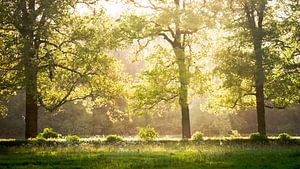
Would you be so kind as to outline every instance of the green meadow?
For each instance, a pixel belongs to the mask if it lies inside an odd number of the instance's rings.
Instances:
[[[257,143],[221,144],[204,142],[200,143],[175,141],[165,142],[141,142],[134,141],[130,142],[112,143],[106,144],[102,143],[98,144],[94,143],[66,144],[36,145],[27,144],[12,146],[1,146],[0,151],[0,169],[32,169],[36,168],[47,169],[57,168],[66,169],[84,168],[107,169],[154,169],[158,168],[163,169],[223,169],[221,168],[233,169],[300,169],[300,146],[296,144],[283,144],[269,143],[265,144]]]

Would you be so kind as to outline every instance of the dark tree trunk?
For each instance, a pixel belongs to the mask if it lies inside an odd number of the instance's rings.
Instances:
[[[188,104],[180,104],[181,108],[182,116],[182,137],[183,139],[190,138],[191,138],[190,125],[189,111],[189,107]]]
[[[35,54],[33,46],[32,38],[28,38],[24,43],[24,48],[23,55],[24,59],[25,77],[25,83],[26,99],[26,103],[25,124],[25,138],[33,138],[37,136],[37,132],[38,126],[37,127],[38,113],[38,104],[37,99],[38,95],[37,90],[37,69],[36,64],[34,58]]]
[[[257,118],[258,126],[258,132],[263,135],[266,135],[265,113],[265,105],[264,100],[265,102],[264,93],[264,73],[262,63],[262,53],[260,48],[256,48],[255,51],[255,61],[256,65],[255,78],[256,99]]]
[[[258,132],[262,135],[266,135],[266,131],[265,112],[265,107],[264,88],[264,84],[265,76],[264,78],[263,58],[262,42],[263,38],[263,29],[262,25],[264,16],[265,5],[266,3],[267,2],[263,3],[259,6],[257,23],[257,27],[256,31],[253,32],[254,38],[253,36],[254,41],[255,61],[255,67],[256,69],[255,74],[255,78],[256,98],[257,117],[258,127]]]
[[[33,138],[37,136],[38,130],[38,105],[37,76],[38,72],[37,59],[37,53],[39,46],[37,42],[38,38],[34,33],[35,29],[34,27],[35,23],[35,0],[30,0],[27,4],[24,0],[19,2],[20,12],[22,12],[21,17],[21,24],[17,26],[21,34],[23,41],[22,60],[24,68],[24,74],[25,76],[24,83],[26,95],[26,101],[25,124],[25,138]]]
[[[25,138],[33,138],[37,136],[38,131],[38,123],[37,125],[38,119],[38,114],[37,95],[37,71],[28,66],[26,72],[26,107],[25,126]]]
[[[266,135],[265,109],[264,87],[264,83],[265,77],[264,78],[263,57],[262,43],[263,39],[263,23],[265,8],[267,1],[263,0],[265,1],[257,2],[257,8],[254,7],[253,4],[248,4],[244,6],[247,17],[248,22],[252,37],[253,46],[254,48],[255,70],[255,81],[256,101],[257,118],[258,128],[258,132],[263,135]],[[256,10],[256,14],[255,13]],[[256,19],[255,18],[256,15]]]

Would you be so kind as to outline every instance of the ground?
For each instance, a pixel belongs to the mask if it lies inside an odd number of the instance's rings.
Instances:
[[[252,143],[228,144],[202,143],[198,144],[178,142],[164,142],[146,143],[134,142],[128,143],[106,144],[85,143],[75,144],[53,144],[49,145],[39,144],[27,144],[11,146],[0,146],[0,168],[25,169],[44,168],[42,169],[52,168],[63,169],[88,168],[111,169],[202,169],[218,169],[222,168],[235,169],[300,169],[300,146],[297,144],[262,144]]]

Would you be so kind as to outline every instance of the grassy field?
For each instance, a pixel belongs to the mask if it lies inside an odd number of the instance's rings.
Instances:
[[[40,168],[52,168],[63,169],[88,168],[111,169],[202,169],[221,169],[225,168],[232,169],[260,169],[300,169],[300,145],[257,144],[241,144],[231,145],[209,144],[196,144],[177,142],[169,142],[167,143],[156,143],[146,144],[136,143],[104,144],[97,145],[93,144],[67,145],[38,146],[34,145],[13,146],[0,146],[0,168],[10,168],[14,169],[23,168],[29,169]]]

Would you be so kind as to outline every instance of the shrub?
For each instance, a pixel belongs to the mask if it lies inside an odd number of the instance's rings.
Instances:
[[[79,143],[80,139],[80,137],[76,135],[69,135],[65,137],[65,138],[67,142],[75,143]]]
[[[204,134],[202,132],[198,131],[196,132],[192,135],[192,140],[197,142],[202,141],[203,141],[203,136]]]
[[[53,138],[60,138],[61,136],[62,135],[56,132],[54,132],[52,128],[45,128],[42,133],[41,133],[37,136],[40,138],[46,138],[44,139]]]
[[[123,138],[121,136],[115,135],[108,135],[106,138],[106,142],[110,143],[119,142],[123,141]]]
[[[35,138],[32,138],[28,139],[29,143],[35,146],[47,146],[54,145],[59,142],[57,142],[54,140],[49,140],[45,138],[39,136]]]
[[[291,141],[291,136],[287,133],[282,133],[278,135],[278,137],[281,143],[282,142],[286,142],[284,143],[289,142]]]
[[[241,135],[238,130],[231,130],[231,134],[230,137],[233,138],[237,138],[241,137]]]
[[[250,134],[250,140],[256,142],[266,142],[268,140],[267,136],[263,135],[262,135],[259,133],[254,133]]]
[[[31,140],[39,144],[46,144],[47,143],[47,139],[46,139],[42,137],[37,137]]]
[[[150,127],[150,125],[145,126],[147,127],[141,128],[140,127],[138,134],[139,138],[146,141],[150,141],[155,139],[159,137],[158,131],[157,133],[154,128]]]

